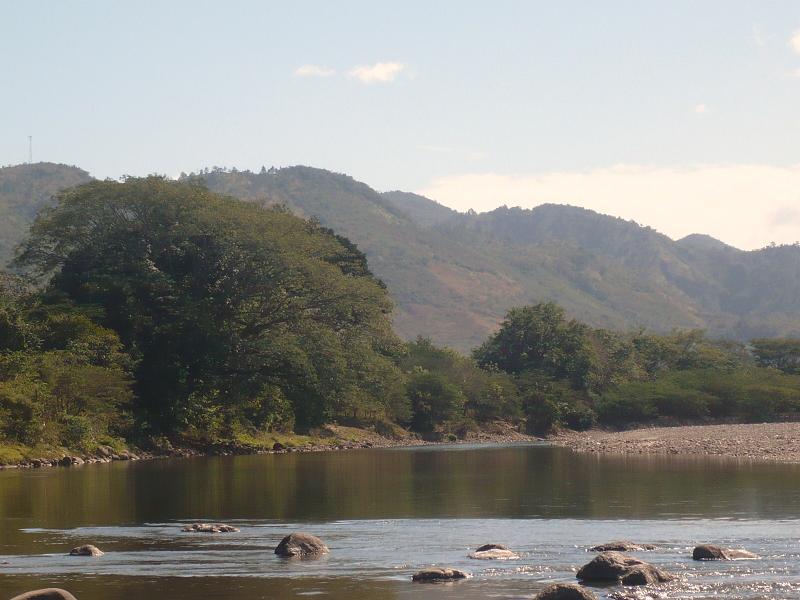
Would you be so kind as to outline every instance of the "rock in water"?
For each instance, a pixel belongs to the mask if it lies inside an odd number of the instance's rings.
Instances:
[[[519,555],[508,549],[508,547],[502,544],[485,544],[467,555],[469,559],[488,560],[499,560],[518,559]]]
[[[650,551],[655,550],[656,546],[649,544],[638,544],[625,540],[621,540],[595,546],[589,549],[593,552],[599,552],[616,551],[620,552],[643,551]]]
[[[597,600],[597,596],[591,591],[585,588],[575,584],[554,584],[547,587],[534,598],[534,600]]]
[[[51,588],[47,588],[24,593],[13,598],[10,600],[77,600],[72,594],[63,589]]]
[[[457,569],[449,568],[428,568],[415,573],[412,577],[412,581],[424,583],[430,583],[454,581],[470,578],[471,574]]]
[[[89,544],[73,548],[70,552],[70,556],[90,556],[97,557],[105,555],[100,549],[93,545]]]
[[[746,550],[725,548],[716,545],[704,544],[694,548],[692,556],[694,560],[726,560],[749,559],[758,559],[759,556]]]
[[[641,585],[664,582],[672,580],[673,576],[650,564],[633,557],[614,551],[602,552],[579,570],[576,577],[582,581],[591,582],[618,581],[628,585]]]
[[[182,532],[212,533],[222,533],[239,532],[239,528],[224,524],[192,523],[194,524],[187,525],[182,528]]]
[[[499,544],[489,543],[490,544],[485,544],[477,548],[474,552],[482,552],[490,550],[509,550],[508,546],[503,544]]]
[[[292,557],[315,556],[325,554],[329,552],[329,550],[322,540],[315,536],[304,533],[293,533],[283,538],[275,549],[275,554],[284,557]]]
[[[672,577],[668,576],[651,565],[638,566],[635,567],[621,577],[620,581],[623,585],[632,586],[642,586],[655,584],[670,580]]]

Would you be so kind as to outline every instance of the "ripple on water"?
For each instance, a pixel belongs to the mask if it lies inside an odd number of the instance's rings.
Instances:
[[[243,520],[231,521],[242,531],[225,534],[181,533],[180,522],[108,527],[91,526],[72,529],[25,528],[43,549],[58,544],[63,550],[86,540],[97,544],[107,553],[102,558],[78,559],[66,556],[65,551],[34,554],[0,556],[4,571],[18,575],[110,575],[144,577],[349,578],[401,581],[423,566],[446,565],[471,571],[475,577],[469,586],[486,586],[501,597],[512,598],[552,581],[572,581],[577,568],[592,558],[586,548],[598,542],[622,537],[657,543],[656,551],[632,553],[679,575],[679,581],[650,589],[599,589],[601,596],[615,599],[680,598],[789,599],[800,593],[800,557],[794,547],[798,522],[715,520],[692,520],[674,521],[454,519],[346,520],[312,524]],[[327,542],[332,552],[316,560],[286,561],[271,552],[286,531],[312,530]],[[757,561],[697,562],[690,559],[694,543],[711,539],[733,546],[746,546],[764,557]],[[520,553],[520,559],[479,565],[465,557],[468,551],[487,541],[502,541]],[[302,595],[325,595],[322,589],[302,589]]]

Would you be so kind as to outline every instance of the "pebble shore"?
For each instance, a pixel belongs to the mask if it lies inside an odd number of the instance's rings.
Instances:
[[[714,456],[793,463],[800,463],[800,423],[761,423],[757,424],[732,424],[693,426],[655,427],[615,432],[593,430],[585,432],[561,432],[549,440],[556,445],[566,447],[578,452],[604,454]]]

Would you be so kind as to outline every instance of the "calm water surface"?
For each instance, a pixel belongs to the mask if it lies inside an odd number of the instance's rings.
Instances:
[[[539,444],[489,447],[461,446],[118,463],[66,469],[0,471],[0,600],[35,587],[64,586],[83,600],[130,599],[210,600],[320,597],[329,600],[529,598],[551,581],[574,581],[574,570],[592,558],[585,547],[623,537],[658,544],[660,549],[640,556],[681,575],[680,581],[656,591],[661,598],[787,599],[800,597],[800,466],[671,457],[595,457]],[[317,534],[327,542],[332,552],[319,560],[285,561],[271,553],[282,536],[297,529]],[[722,563],[693,563],[690,550],[697,543],[709,541],[748,548],[765,559]],[[451,585],[412,585],[410,575],[419,568],[437,563],[471,570],[474,579]],[[496,562],[470,561],[465,553],[486,541],[507,543],[521,554],[520,560]],[[198,520],[224,521],[242,528],[238,534],[210,535],[180,533],[180,524]],[[93,542],[107,552],[100,558],[66,557],[69,547]],[[603,599],[620,588],[597,589]]]

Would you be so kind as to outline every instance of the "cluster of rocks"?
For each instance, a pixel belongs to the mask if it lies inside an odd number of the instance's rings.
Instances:
[[[34,458],[20,463],[8,465],[0,465],[0,469],[5,468],[39,468],[56,467],[60,466],[64,467],[77,466],[88,464],[109,463],[113,461],[133,461],[137,460],[155,458],[155,456],[148,453],[134,453],[126,451],[117,452],[109,446],[101,446],[96,449],[94,455],[88,456],[66,455],[56,458]]]
[[[588,550],[599,553],[592,560],[578,570],[576,576],[580,583],[591,585],[620,584],[624,586],[645,586],[669,582],[675,579],[674,575],[640,559],[626,554],[626,552],[655,550],[657,546],[629,541],[616,541],[592,547]],[[534,600],[596,600],[597,596],[590,590],[578,584],[554,584],[549,586],[536,596]],[[693,552],[693,560],[730,560],[759,558],[749,551],[704,544],[696,547]],[[433,567],[419,571],[412,576],[413,581],[424,583],[451,582],[470,578],[471,574],[465,571],[448,567]],[[503,544],[486,544],[469,553],[468,557],[474,559],[515,559],[520,557]]]
[[[674,580],[675,576],[651,564],[629,555],[624,552],[656,550],[655,546],[648,544],[639,544],[628,541],[616,541],[592,547],[588,550],[600,553],[578,570],[576,576],[580,583],[592,585],[620,584],[626,586],[642,586],[663,583]],[[275,555],[285,558],[313,558],[329,553],[329,549],[321,539],[308,533],[296,532],[283,537],[274,550]],[[597,596],[590,590],[580,585],[559,583],[548,586],[536,596],[533,600],[597,600]],[[734,549],[703,543],[694,548],[692,558],[699,561],[720,560],[758,559],[757,555],[743,549]],[[450,567],[429,567],[412,574],[412,581],[422,583],[452,582],[472,578],[470,572]],[[482,560],[501,560],[518,559],[519,555],[503,544],[491,543],[480,546],[466,556],[471,559]],[[70,593],[59,589],[52,588],[25,593],[11,600],[76,600]],[[239,528],[219,523],[198,523],[188,524],[182,528],[182,532],[205,533],[223,533],[238,532]],[[73,548],[69,554],[73,556],[101,557],[104,553],[94,545],[87,544]]]

